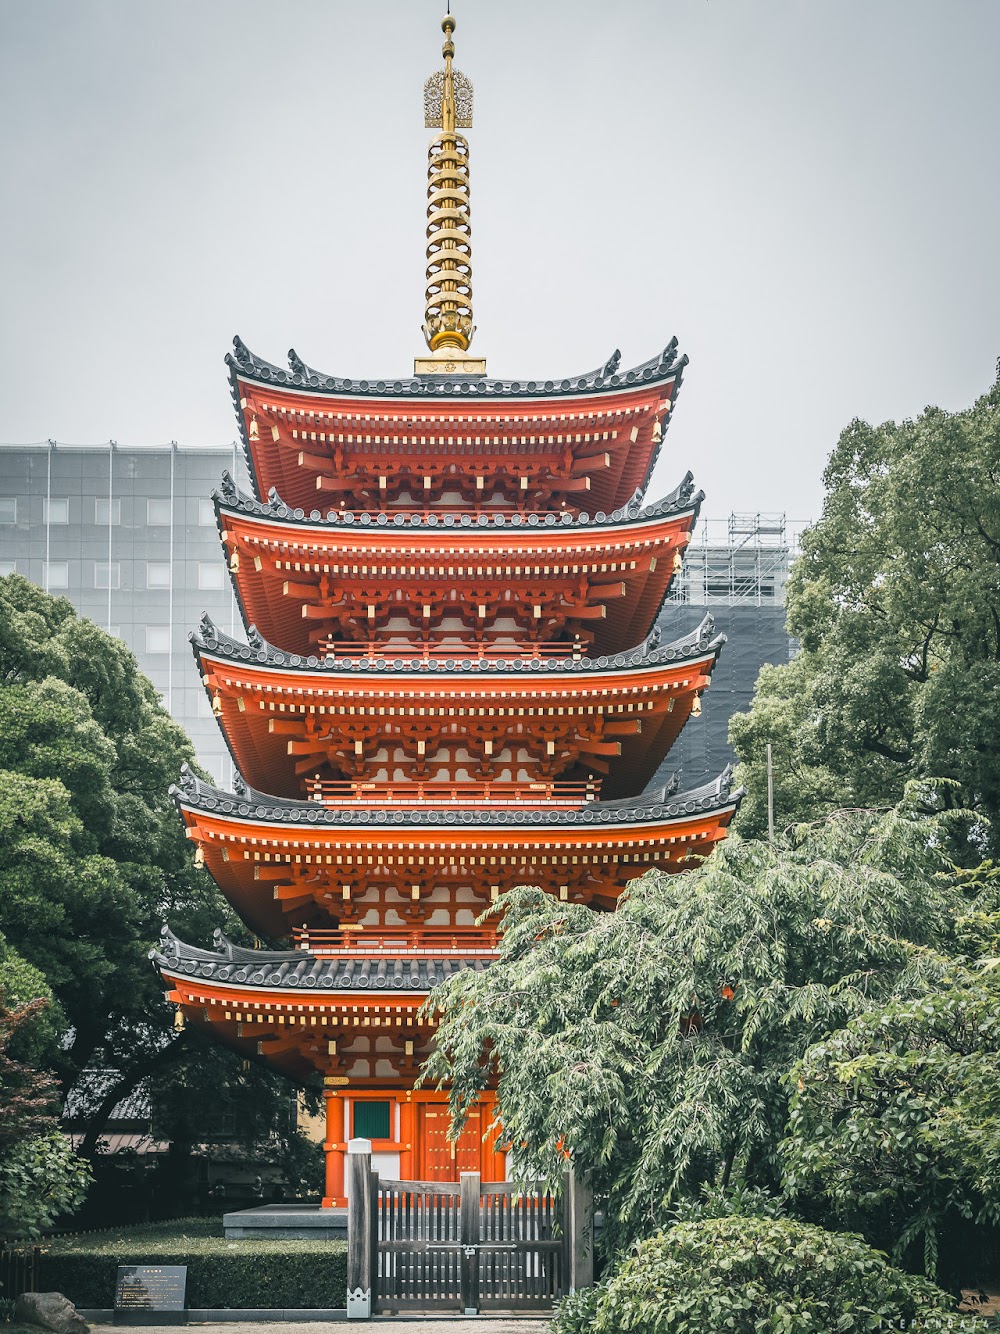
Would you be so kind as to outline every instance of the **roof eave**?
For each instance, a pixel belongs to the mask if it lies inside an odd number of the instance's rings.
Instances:
[[[390,397],[413,401],[463,398],[526,400],[619,393],[646,386],[681,382],[688,355],[677,356],[677,339],[673,339],[659,354],[619,375],[617,354],[599,369],[579,376],[542,380],[504,380],[482,376],[410,376],[372,382],[334,377],[314,370],[295,358],[288,371],[255,355],[236,336],[233,353],[226,354],[238,407],[238,382],[308,394],[366,399]]]
[[[579,830],[592,827],[595,833],[607,828],[682,823],[733,813],[744,793],[733,794],[729,786],[731,766],[713,781],[665,800],[637,797],[593,803],[577,811],[545,808],[430,810],[357,811],[274,797],[246,787],[246,795],[224,791],[197,779],[190,770],[182,774],[182,786],[172,785],[169,791],[180,812],[243,823],[271,823],[277,828],[306,830],[383,827],[386,823],[410,830],[467,830],[503,828],[506,832]],[[317,817],[315,821],[302,818],[306,812]],[[251,806],[264,812],[251,814]]]

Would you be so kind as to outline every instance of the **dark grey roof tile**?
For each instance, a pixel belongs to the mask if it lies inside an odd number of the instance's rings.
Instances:
[[[410,827],[447,826],[539,826],[560,827],[594,824],[640,823],[653,820],[680,819],[692,814],[738,806],[745,789],[732,789],[732,766],[728,766],[714,779],[684,793],[670,792],[669,787],[630,798],[590,803],[577,809],[539,808],[472,808],[442,809],[374,808],[344,809],[272,796],[250,788],[238,774],[230,793],[200,779],[185,763],[178,784],[171,787],[170,792],[180,806],[241,818],[253,818],[274,823],[371,826],[397,825]]]
[[[688,361],[687,354],[678,358],[676,337],[672,339],[659,355],[624,372],[620,372],[620,353],[616,350],[602,367],[578,376],[548,379],[502,379],[472,375],[420,375],[371,381],[330,376],[308,366],[291,349],[288,370],[256,355],[236,336],[233,341],[234,351],[225,357],[234,381],[240,377],[264,384],[308,392],[366,397],[543,397],[601,392],[618,392],[648,383],[671,379],[679,380]]]
[[[165,925],[158,946],[149,953],[159,972],[249,988],[275,988],[285,990],[362,990],[375,991],[406,990],[426,993],[443,980],[467,968],[482,969],[490,963],[487,956],[420,957],[394,956],[365,957],[355,956],[318,956],[305,951],[254,951],[235,946],[220,932],[215,933],[215,949],[209,952],[182,941]]]
[[[389,513],[376,511],[306,509],[287,505],[273,486],[264,502],[239,490],[230,472],[224,469],[220,486],[212,493],[218,509],[244,513],[256,519],[269,519],[311,527],[333,527],[349,529],[420,528],[588,528],[592,526],[617,526],[648,522],[689,512],[697,519],[705,494],[695,489],[693,474],[689,471],[673,490],[656,502],[642,506],[642,492],[636,492],[628,504],[610,512],[527,514],[495,512],[425,514],[423,508]]]
[[[674,661],[682,662],[712,653],[717,657],[726,639],[725,634],[715,634],[715,624],[711,614],[706,614],[701,623],[687,634],[662,646],[659,631],[656,627],[640,645],[623,653],[573,658],[571,644],[566,644],[567,656],[548,658],[467,659],[442,657],[425,662],[405,655],[350,659],[288,653],[268,643],[253,624],[248,629],[248,642],[244,643],[218,629],[208,615],[204,613],[198,631],[188,634],[197,656],[201,651],[268,668],[341,674],[349,672],[438,674],[447,672],[460,674],[526,672],[585,672],[645,669],[653,669]]]

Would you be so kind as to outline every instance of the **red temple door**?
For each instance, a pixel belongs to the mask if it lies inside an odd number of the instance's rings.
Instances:
[[[449,1117],[447,1106],[442,1104],[420,1104],[418,1108],[419,1146],[418,1180],[457,1182],[462,1171],[482,1171],[481,1112],[477,1110],[471,1113],[457,1143],[453,1143],[448,1139]]]

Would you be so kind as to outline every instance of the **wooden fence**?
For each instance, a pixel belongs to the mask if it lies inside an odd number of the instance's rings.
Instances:
[[[349,1146],[347,1311],[350,1319],[367,1319],[371,1314],[419,1310],[451,1310],[473,1315],[482,1310],[545,1310],[564,1294],[591,1285],[593,1279],[592,1212],[589,1194],[570,1172],[555,1196],[540,1184],[483,1183],[476,1172],[463,1172],[459,1182],[407,1182],[381,1179],[371,1168],[371,1141],[353,1140]]]
[[[36,1291],[41,1253],[41,1248],[37,1246],[7,1246],[0,1243],[0,1300],[13,1301],[20,1293]]]

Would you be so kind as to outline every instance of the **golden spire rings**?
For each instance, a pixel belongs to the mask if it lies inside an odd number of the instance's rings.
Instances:
[[[475,331],[472,306],[471,219],[468,142],[458,129],[472,126],[472,83],[453,66],[455,20],[449,13],[442,22],[444,67],[425,83],[425,125],[439,130],[429,145],[425,312],[424,335],[431,352],[463,358]]]

